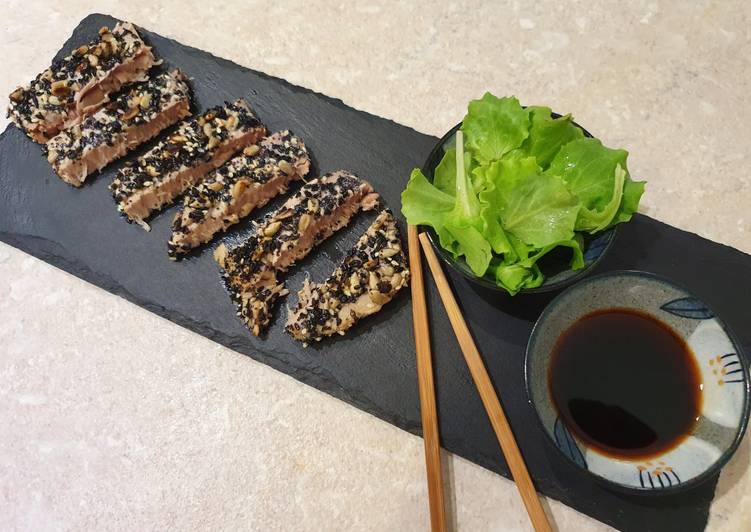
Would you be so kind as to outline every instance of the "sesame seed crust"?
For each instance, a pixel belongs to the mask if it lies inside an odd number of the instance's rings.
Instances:
[[[264,127],[243,99],[212,108],[193,118],[182,122],[173,133],[135,161],[121,169],[110,187],[119,210],[131,221],[146,225],[144,221],[152,212],[171,202],[190,187],[204,178],[207,173],[222,165],[237,151],[256,142],[267,134]]]
[[[81,123],[53,137],[44,147],[48,160],[60,178],[78,187],[90,173],[101,168],[174,123],[190,114],[190,91],[183,73],[177,70],[134,85],[122,92],[111,102]]]
[[[77,48],[63,59],[56,61],[27,85],[11,92],[7,116],[37,142],[44,143],[61,130],[74,125],[95,112],[108,101],[108,96],[127,84],[145,80],[147,71],[156,63],[151,48],[144,43],[133,24],[125,22],[117,24],[112,31],[105,27],[100,30],[98,38]]]
[[[257,144],[246,147],[241,154],[233,158],[207,176],[203,181],[189,189],[184,198],[184,205],[173,221],[171,238],[168,247],[169,257],[176,257],[208,241],[217,233],[226,229],[248,215],[255,209],[264,205],[272,198],[287,191],[289,184],[307,175],[310,168],[310,158],[303,141],[286,130],[270,135]]]
[[[336,334],[342,335],[363,317],[376,313],[395,296],[397,292],[409,283],[409,271],[406,257],[403,251],[398,228],[391,212],[384,209],[345,257],[342,262],[325,282],[316,284],[307,280],[298,295],[299,301],[297,307],[289,311],[286,332],[306,344]]]
[[[256,337],[269,325],[274,305],[278,297],[288,292],[276,277],[309,253],[312,248],[349,223],[357,211],[372,209],[377,203],[377,197],[369,183],[346,171],[337,171],[307,183],[279,209],[257,224],[255,233],[244,243],[231,249],[222,244],[216,248],[214,256],[221,267],[224,280],[230,295],[237,305],[239,314]]]

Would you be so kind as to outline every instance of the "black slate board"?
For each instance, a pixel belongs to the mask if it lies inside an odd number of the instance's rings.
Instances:
[[[349,336],[304,349],[282,332],[283,311],[265,340],[254,339],[236,317],[221,283],[209,249],[177,264],[166,259],[166,243],[174,208],[154,218],[150,234],[120,218],[106,188],[120,162],[77,191],[57,179],[41,154],[40,147],[27,140],[16,127],[9,127],[0,138],[0,239],[168,319],[275,368],[411,432],[420,434],[419,409],[409,301],[406,291],[381,314],[360,324]],[[144,30],[143,34],[170,67],[180,67],[192,77],[198,109],[245,95],[270,129],[289,128],[306,140],[321,173],[344,167],[370,180],[390,207],[398,212],[399,194],[412,167],[421,165],[437,139],[349,107],[338,101],[242,67]],[[506,409],[539,491],[622,530],[703,530],[717,479],[685,493],[654,499],[611,493],[565,462],[547,442],[527,400],[523,383],[523,351],[534,320],[550,298],[542,296],[509,299],[475,288],[457,276],[449,276]],[[598,270],[633,268],[664,274],[684,284],[715,308],[735,331],[746,352],[751,351],[751,329],[747,327],[748,303],[751,299],[751,256],[639,215],[620,231],[613,249]],[[507,477],[508,472],[433,285],[428,286],[442,444],[446,449]],[[351,226],[327,242],[289,275],[288,287],[296,291],[307,272],[317,281],[324,278],[373,217],[361,214]],[[67,50],[90,39],[102,25],[114,25],[114,18],[93,14],[82,21],[62,50]],[[242,234],[248,227],[240,225],[232,235]]]

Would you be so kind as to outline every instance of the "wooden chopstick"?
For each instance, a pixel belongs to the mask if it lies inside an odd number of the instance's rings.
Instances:
[[[421,415],[427,473],[431,528],[433,532],[446,532],[446,523],[443,482],[441,468],[440,445],[437,421],[437,412],[434,391],[434,385],[427,311],[425,297],[420,247],[416,226],[409,225],[408,230],[409,258],[411,274],[411,286],[414,330]]]
[[[443,271],[427,236],[424,232],[419,237],[438,290],[464,356],[512,475],[525,505],[534,529],[538,532],[546,532],[552,530],[542,506],[512,431],[486,369]]]

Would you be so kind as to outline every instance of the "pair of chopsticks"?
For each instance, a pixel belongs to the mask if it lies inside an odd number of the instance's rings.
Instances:
[[[420,244],[424,251],[443,303],[465,359],[505,458],[534,528],[538,532],[552,530],[509,424],[481,357],[429,240],[424,233],[419,236],[416,226],[409,226],[408,238],[410,267],[412,278],[411,287],[420,402],[427,471],[431,521],[432,531],[446,531],[446,523],[440,457],[440,445],[438,433],[429,332],[420,254]]]

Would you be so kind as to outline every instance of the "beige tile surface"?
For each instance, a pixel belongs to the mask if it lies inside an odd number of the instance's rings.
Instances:
[[[12,249],[0,244],[0,493],[0,530],[154,529],[283,530],[420,530],[428,526],[421,440]],[[642,210],[659,219],[751,253],[751,108],[747,100],[751,87],[751,3],[745,1],[627,2],[592,0],[585,2],[331,2],[85,1],[59,2],[6,0],[0,4],[1,95],[42,70],[81,18],[92,11],[106,12],[235,61],[345,100],[348,104],[437,135],[461,119],[467,101],[487,89],[569,113],[607,143],[628,148],[633,176],[650,181]],[[448,456],[451,490],[459,530],[526,530],[530,529],[513,484],[468,462]],[[751,530],[750,447],[748,437],[723,475],[710,521],[710,530]],[[601,530],[605,527],[553,501],[550,510],[560,530]]]

